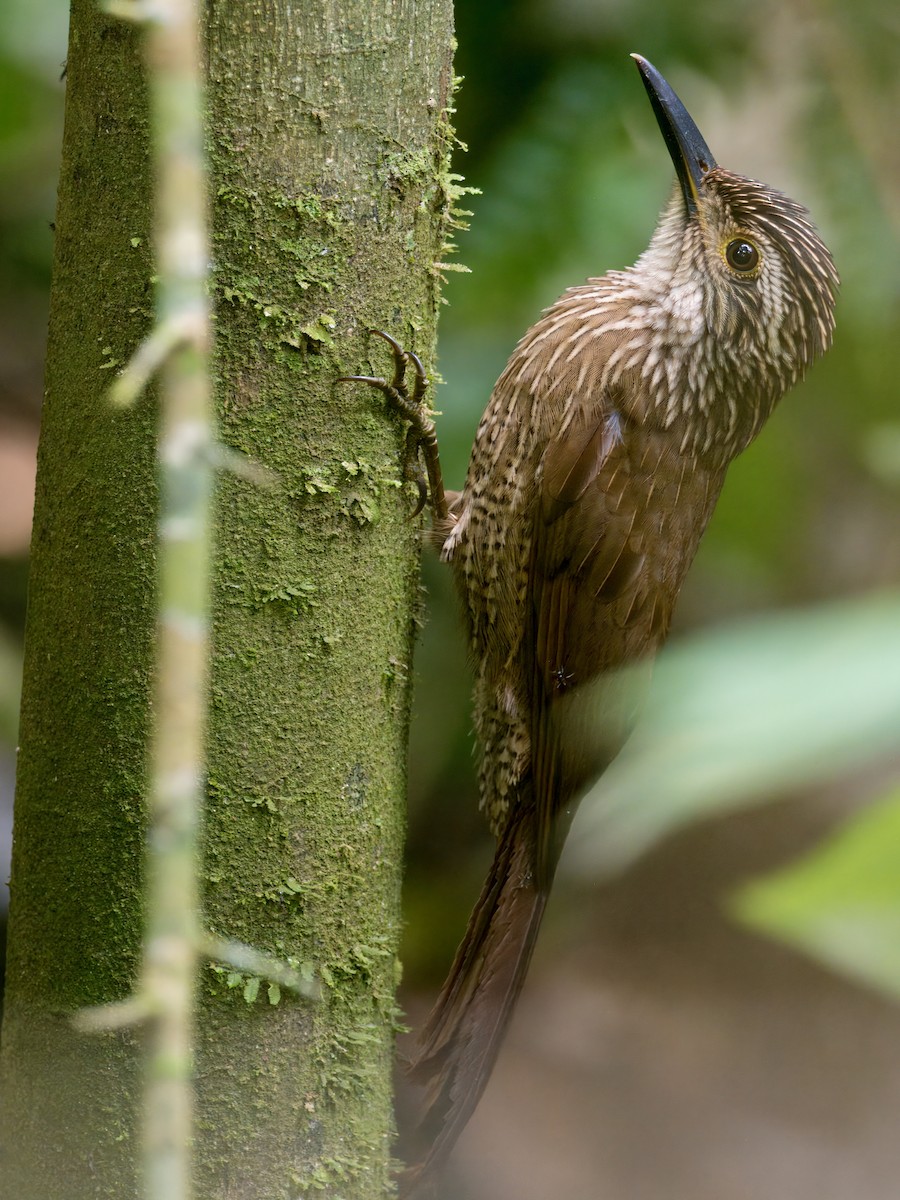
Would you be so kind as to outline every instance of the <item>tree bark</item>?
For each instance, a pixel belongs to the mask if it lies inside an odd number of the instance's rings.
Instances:
[[[320,974],[322,999],[312,1007],[226,965],[205,968],[200,987],[196,1188],[201,1197],[376,1197],[387,1192],[391,1123],[390,1091],[411,652],[418,597],[412,499],[401,483],[404,431],[375,391],[334,382],[339,374],[391,370],[382,342],[365,340],[368,327],[383,328],[433,362],[441,258],[455,189],[448,172],[452,18],[450,0],[347,0],[238,6],[217,0],[208,7],[209,140],[218,400],[222,439],[274,474],[269,488],[225,472],[219,478],[203,920],[215,936],[239,939]],[[3,1031],[0,1197],[19,1200],[134,1195],[139,1034],[75,1034],[69,1018],[77,1008],[123,999],[133,987],[141,940],[145,766],[154,639],[155,413],[152,401],[121,413],[104,404],[103,389],[146,331],[152,307],[147,120],[136,31],[98,13],[92,0],[74,0],[47,377],[33,548],[17,801],[6,1013]]]

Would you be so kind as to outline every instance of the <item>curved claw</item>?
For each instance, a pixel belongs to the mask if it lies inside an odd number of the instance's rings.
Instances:
[[[415,519],[424,509],[429,498],[428,488],[425,479],[421,475],[414,478],[418,489],[418,500],[416,505],[409,519]]]
[[[339,376],[337,382],[361,382],[379,389],[390,401],[395,408],[410,424],[407,436],[407,460],[406,477],[415,481],[418,489],[418,502],[412,516],[418,516],[429,501],[438,522],[446,519],[448,509],[442,479],[434,427],[427,414],[423,401],[429,381],[422,362],[418,355],[405,349],[393,336],[380,329],[372,328],[366,331],[381,338],[392,348],[394,360],[394,376],[390,383],[386,378],[363,375]],[[427,479],[410,468],[421,451],[425,460]],[[410,394],[405,380],[406,368],[410,363],[414,368],[415,380]]]
[[[424,399],[425,393],[429,385],[429,380],[427,376],[423,365],[418,355],[408,350],[407,354],[408,360],[412,362],[415,374],[415,383],[411,400],[413,404],[424,409]]]
[[[408,356],[412,357],[393,336],[380,329],[374,328],[370,328],[367,332],[371,335],[377,335],[387,342],[394,350],[396,354],[404,358]]]

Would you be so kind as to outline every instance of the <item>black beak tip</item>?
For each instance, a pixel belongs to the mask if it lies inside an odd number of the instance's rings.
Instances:
[[[634,61],[646,88],[650,94],[668,99],[669,95],[674,95],[673,91],[661,73],[654,67],[652,63],[643,56],[637,53],[632,53],[631,57]]]
[[[646,58],[637,53],[631,53],[630,57],[633,59],[642,76],[646,78],[648,73],[655,70]]]
[[[657,120],[675,166],[689,211],[693,211],[696,206],[698,192],[703,176],[716,167],[716,162],[695,124],[677,95],[659,71],[642,55],[634,53],[632,57],[640,73]]]
[[[664,98],[668,102],[671,97],[675,96],[674,90],[659,70],[643,55],[634,52],[630,56],[634,61],[645,85],[649,90]]]

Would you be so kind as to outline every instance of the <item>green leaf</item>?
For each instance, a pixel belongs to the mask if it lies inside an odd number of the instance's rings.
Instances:
[[[243,990],[243,996],[247,1004],[254,1003],[258,995],[261,980],[257,977],[252,977],[247,982]]]
[[[299,332],[311,340],[328,346],[333,345],[333,338],[331,334],[336,325],[334,314],[330,312],[323,312],[308,324],[301,327]],[[294,344],[290,339],[284,339]]]
[[[761,620],[687,640],[660,656],[644,713],[629,744],[586,797],[566,856],[568,870],[592,878],[620,870],[673,830],[698,819],[763,801],[786,790],[831,778],[895,749],[900,720],[900,672],[887,666],[900,662],[900,597],[884,595]],[[601,736],[609,717],[609,705],[593,718]]]
[[[731,909],[747,925],[776,937],[894,997],[900,997],[900,787],[887,800],[871,808],[845,825],[833,838],[794,865],[741,888],[732,898]]]
[[[281,997],[281,991],[280,987],[277,983],[273,982],[268,985],[268,1000],[270,1004],[274,1006],[279,1004]]]

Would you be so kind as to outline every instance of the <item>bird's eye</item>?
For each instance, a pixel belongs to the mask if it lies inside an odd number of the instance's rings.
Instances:
[[[736,238],[729,242],[725,249],[725,258],[728,265],[737,272],[746,274],[756,269],[760,259],[759,252],[753,244],[744,238]]]

